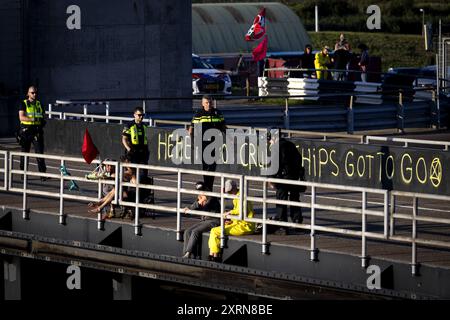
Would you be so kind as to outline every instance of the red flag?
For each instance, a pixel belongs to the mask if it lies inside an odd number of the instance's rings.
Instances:
[[[253,61],[258,61],[262,60],[266,57],[268,42],[268,38],[266,35],[263,40],[263,41],[260,42],[257,47],[254,48],[252,52]]]
[[[245,37],[245,40],[248,41],[258,40],[264,36],[266,31],[265,28],[265,8],[262,8],[257,16],[255,17],[252,25],[248,31]]]
[[[92,140],[87,128],[86,128],[83,140],[82,150],[82,154],[86,162],[89,164],[96,158],[99,153],[97,149]]]

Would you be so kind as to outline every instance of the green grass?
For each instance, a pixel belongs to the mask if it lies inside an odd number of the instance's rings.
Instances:
[[[362,32],[343,32],[350,43],[354,51],[359,52],[357,48],[358,44],[362,42],[366,44],[369,48],[369,54],[375,56],[381,57],[382,63],[382,71],[387,71],[389,67],[419,67],[435,63],[434,53],[427,53],[424,48],[424,41],[422,36],[418,35],[395,34]],[[329,45],[332,49],[341,31],[325,31],[323,32],[308,32],[314,49],[319,49],[325,45]]]

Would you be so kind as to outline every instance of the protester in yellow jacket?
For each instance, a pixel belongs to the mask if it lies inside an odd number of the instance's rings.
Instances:
[[[325,46],[322,50],[322,51],[316,54],[314,63],[316,69],[328,69],[328,65],[331,64],[331,60],[328,54],[329,47]],[[316,71],[317,77],[318,80],[322,79],[326,80],[328,76],[328,71]]]
[[[238,236],[252,234],[255,232],[256,227],[255,223],[245,221],[241,220],[232,220],[227,222],[224,228],[224,234],[229,235]],[[218,227],[212,228],[210,232],[209,242],[208,242],[210,250],[210,259],[217,262],[220,255],[220,242],[221,228],[219,225]],[[240,194],[235,181],[231,180],[226,180],[225,185],[224,192],[231,194],[238,195]],[[240,211],[240,207],[239,198],[235,198],[237,199],[233,199],[233,209],[230,211],[224,213],[225,217],[223,218],[228,218],[229,215],[239,215]],[[252,218],[254,214],[253,209],[252,203],[247,201],[247,217]]]

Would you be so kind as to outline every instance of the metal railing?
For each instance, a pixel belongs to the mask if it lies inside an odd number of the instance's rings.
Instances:
[[[105,107],[105,111],[106,121],[108,124],[110,117],[109,119],[110,103],[106,101],[100,101],[96,102],[90,101],[84,101],[77,102],[67,101],[57,100],[55,104],[49,104],[48,107],[48,112],[50,120],[53,114],[54,114],[52,110],[53,105],[54,106],[63,105],[79,105],[83,107],[83,114],[86,115],[88,114],[88,106],[91,105],[104,105]]]
[[[262,219],[248,218],[245,220],[263,224],[262,241],[262,252],[267,253],[268,244],[267,241],[267,224],[295,228],[305,229],[310,231],[310,258],[313,262],[317,260],[316,231],[360,237],[362,246],[361,251],[362,267],[368,267],[367,243],[367,239],[388,239],[388,210],[389,202],[388,191],[376,189],[356,187],[310,182],[270,178],[245,176],[246,185],[245,196],[246,201],[261,202],[263,206]],[[318,226],[316,219],[316,214],[317,210],[324,210],[356,214],[361,215],[362,219],[361,231],[357,231],[341,228]],[[267,204],[294,206],[311,209],[310,224],[304,224],[267,220]],[[316,200],[316,190],[320,188],[353,192],[361,193],[361,208],[319,204]],[[311,193],[310,202],[299,202],[283,200],[267,199],[267,188],[268,184],[285,184],[293,186],[305,186],[310,187]],[[378,194],[383,196],[384,201],[383,212],[367,209],[367,194]],[[370,215],[383,218],[383,234],[367,231],[367,221],[366,217]],[[263,193],[262,197],[248,196],[248,182],[261,182]]]
[[[28,202],[27,199],[28,195],[43,196],[54,198],[59,198],[59,224],[66,224],[66,215],[64,212],[64,200],[72,200],[89,202],[91,201],[96,202],[101,196],[101,191],[102,184],[109,184],[117,187],[118,181],[118,177],[113,181],[103,179],[93,180],[78,176],[67,176],[60,172],[59,174],[28,171],[29,158],[36,157],[47,159],[56,160],[60,162],[60,166],[65,166],[67,162],[85,163],[85,160],[81,158],[54,156],[56,155],[49,155],[20,152],[9,152],[8,179],[8,191],[22,193],[23,195],[22,206],[23,218],[28,220],[29,216]],[[98,185],[98,197],[92,197],[84,195],[77,195],[65,193],[65,181],[76,181],[94,184]],[[46,191],[42,190],[32,190],[28,180],[30,176],[32,177],[49,178],[59,180],[59,192]],[[13,169],[14,157],[23,157],[24,165],[24,170]],[[102,163],[111,165],[115,167],[116,172],[118,172],[119,166],[119,162],[95,160],[91,163],[98,164]],[[22,187],[13,187],[13,175],[22,175]],[[100,230],[102,227],[101,213],[98,213],[98,225]],[[118,204],[117,194],[116,192],[113,203]]]
[[[396,71],[387,72],[367,71],[347,69],[343,69],[325,68],[326,69],[314,68],[309,69],[307,68],[300,68],[278,67],[274,67],[270,68],[265,68],[263,72],[263,77],[267,72],[273,71],[284,72],[284,77],[289,77],[290,72],[302,72],[306,74],[316,73],[317,71],[322,72],[330,72],[330,74],[339,73],[343,73],[348,75],[353,74],[358,75],[362,74],[373,75],[379,76],[382,81],[384,77],[394,76],[398,76],[405,77],[414,78],[414,85],[417,86],[419,85],[419,79],[423,79],[433,81],[440,81],[440,83],[448,81],[445,77],[439,78],[434,77],[436,76],[430,76],[418,74],[412,74],[404,73]],[[333,79],[333,81],[339,81],[337,80]],[[316,77],[311,79],[317,79]],[[436,87],[436,85],[433,86]]]
[[[132,121],[135,119],[132,117],[123,117],[107,115],[88,114],[86,113],[81,114],[79,113],[62,112],[50,111],[46,111],[46,115],[47,113],[49,115],[49,119],[51,119],[53,115],[59,116],[59,119],[65,120],[69,118],[69,117],[78,118],[84,119],[86,122],[89,118],[92,123],[95,119],[105,120],[106,123],[110,123],[112,121],[116,121],[120,124],[127,121]],[[150,118],[141,120],[145,123],[147,123],[151,126],[153,126],[153,120]]]
[[[0,165],[0,174],[3,174],[3,186],[0,186],[0,190],[5,190],[5,192],[8,188],[8,155],[7,151],[0,150],[0,156],[4,159],[2,160],[4,165],[2,168]]]
[[[121,182],[119,188],[119,205],[132,207],[135,209],[134,222],[135,234],[140,236],[142,226],[140,222],[139,209],[147,209],[156,210],[164,212],[176,213],[177,217],[177,225],[176,229],[177,235],[177,240],[182,240],[181,233],[182,233],[181,224],[181,199],[183,194],[190,194],[197,195],[199,191],[183,188],[183,175],[187,174],[203,176],[205,175],[210,176],[219,177],[221,182],[220,192],[203,192],[207,195],[217,197],[221,199],[221,215],[208,212],[187,210],[187,212],[196,215],[215,217],[221,219],[222,242],[224,238],[224,223],[223,219],[224,207],[224,199],[232,199],[239,198],[241,205],[243,201],[242,195],[236,196],[225,194],[223,191],[225,178],[234,179],[239,180],[239,188],[243,188],[243,180],[242,176],[234,174],[214,172],[186,169],[148,165],[140,165],[128,163],[120,163],[120,182],[123,178],[124,168],[132,168],[136,170],[135,175],[136,179],[136,183],[130,182]],[[156,191],[162,191],[176,194],[177,203],[176,207],[172,207],[153,204],[148,204],[140,203],[139,199],[140,189],[146,189]],[[177,174],[176,187],[161,186],[153,184],[141,184],[139,180],[140,178],[140,170],[150,170],[158,172]],[[135,188],[135,202],[126,201],[122,198],[123,187]],[[243,218],[241,213],[240,218]]]
[[[62,166],[68,162],[85,163],[82,158],[63,157],[30,153],[1,151],[8,161],[5,161],[1,172],[7,173],[8,186],[7,191],[23,194],[23,219],[29,219],[28,195],[41,196],[59,199],[59,223],[65,224],[64,201],[96,201],[100,198],[102,184],[114,185],[116,192],[112,204],[135,208],[134,226],[136,235],[140,235],[142,226],[138,209],[144,208],[176,214],[176,228],[177,240],[182,240],[182,194],[197,195],[199,191],[185,188],[183,184],[185,175],[220,177],[220,192],[203,192],[208,196],[220,198],[221,210],[220,214],[208,212],[188,210],[185,212],[194,215],[220,218],[221,234],[221,248],[226,246],[226,238],[224,234],[224,217],[225,199],[239,199],[240,213],[235,219],[262,224],[262,234],[261,245],[263,254],[269,253],[268,225],[310,230],[310,261],[316,261],[318,253],[316,237],[318,232],[361,238],[361,267],[367,267],[370,258],[367,248],[367,240],[381,240],[393,243],[404,243],[411,244],[412,251],[411,256],[412,275],[416,275],[418,271],[417,245],[450,249],[450,242],[446,241],[420,238],[417,232],[417,222],[425,222],[450,225],[450,219],[419,215],[418,199],[424,199],[450,202],[450,196],[444,196],[339,185],[261,177],[255,177],[224,173],[178,168],[104,161],[103,163],[115,166],[116,174],[114,180],[92,180],[77,176],[65,176],[62,172],[58,174],[36,172],[27,170],[28,158],[37,157],[59,161]],[[268,205],[286,205],[310,209],[310,223],[296,223],[272,220],[268,219]],[[277,183],[310,187],[310,202],[301,202],[275,199],[268,197],[268,185]],[[336,213],[355,214],[361,217],[361,230],[319,225],[317,217],[319,210]],[[317,199],[318,189],[336,190],[357,194],[358,204],[345,206],[342,201],[337,205],[318,203]],[[141,203],[139,195],[141,189],[148,189],[176,194],[176,206]],[[143,184],[139,182],[140,170],[148,170],[176,174],[176,186],[163,186],[155,184]],[[64,192],[65,188],[64,183],[69,180],[98,184],[98,199],[92,196],[68,194]],[[59,180],[59,192],[38,190],[33,189],[35,185],[28,183],[28,177],[48,177]],[[412,220],[412,236],[396,235],[395,220]],[[396,212],[396,197],[410,197],[413,201],[411,214]],[[237,196],[224,193],[225,178],[238,180],[241,193]],[[247,216],[247,202],[262,204],[261,218]],[[371,215],[382,219],[382,232],[368,231],[368,219]],[[381,210],[369,209],[368,195],[381,196],[383,201]],[[122,182],[125,168],[135,169],[136,182]],[[134,201],[128,201],[121,196],[124,187],[136,189]],[[262,195],[258,196],[249,193],[249,185],[262,183]],[[24,157],[24,170],[13,169],[13,161],[14,157]],[[21,187],[13,186],[13,175],[21,175],[23,179]],[[100,212],[97,219],[99,229],[103,229],[104,221]],[[97,159],[94,163],[100,163]]]
[[[450,196],[443,196],[410,192],[392,191],[390,193],[391,200],[390,198],[391,205],[390,210],[390,232],[389,239],[399,242],[410,243],[412,252],[411,255],[411,260],[412,274],[417,276],[419,265],[417,257],[417,245],[421,245],[433,247],[450,248],[450,244],[444,241],[419,238],[417,231],[417,222],[426,222],[446,225],[450,225],[450,219],[433,217],[419,216],[419,199],[437,200],[441,201],[450,202]],[[411,236],[405,236],[395,235],[395,219],[411,220]],[[412,199],[412,214],[396,213],[396,197],[406,197]]]
[[[403,147],[409,147],[410,145],[433,146],[442,146],[444,151],[448,151],[449,149],[450,142],[419,139],[415,139],[394,137],[388,137],[364,135],[340,133],[320,132],[284,129],[280,129],[280,133],[285,135],[289,138],[296,137],[307,137],[318,138],[323,141],[327,141],[338,138],[354,140],[361,144],[369,144],[373,141],[382,142],[391,142],[403,144]],[[69,117],[91,119],[92,122],[95,119],[108,120],[107,124],[115,120],[121,124],[126,121],[131,121],[134,119],[130,117],[107,116],[90,114],[70,113],[52,111],[52,112],[47,111],[46,113],[58,116],[61,119],[66,119]],[[187,121],[167,120],[155,119],[150,118],[142,120],[148,123],[149,126],[157,127],[160,125],[181,126],[187,129],[191,123]],[[229,128],[251,130],[266,132],[268,128],[234,125],[228,125]]]
[[[304,105],[300,107],[289,106],[288,99],[312,97],[317,95],[276,95],[251,97],[255,99],[263,100],[275,98],[283,99],[286,104],[258,110],[227,109],[223,110],[228,124],[233,124],[237,127],[248,127],[252,126],[244,123],[242,119],[251,119],[254,127],[267,126],[276,126],[288,129],[296,129],[320,131],[347,131],[350,135],[359,130],[386,128],[396,129],[401,132],[408,126],[441,128],[441,117],[445,116],[447,110],[440,110],[435,94],[428,102],[411,102],[411,104],[404,104],[405,93],[400,89],[392,91],[392,100],[382,108],[373,108],[373,106],[361,106],[355,107],[359,97],[378,96],[380,92],[364,92],[323,93],[319,96],[330,99],[336,98],[342,103],[332,106],[320,106],[322,107]],[[122,123],[134,119],[130,117],[119,117],[109,116],[109,108],[105,115],[89,114],[86,106],[98,104],[108,106],[107,102],[94,100],[90,103],[81,104],[76,101],[66,101],[67,105],[83,106],[83,113],[53,111],[50,104],[47,113],[50,118],[57,116],[61,119],[73,117],[87,121],[102,120],[107,123],[112,122]],[[179,112],[168,116],[175,119],[165,119],[165,113],[154,113],[150,119],[143,119],[150,124],[155,121],[160,125],[182,125],[186,127],[190,112]],[[221,101],[235,100],[244,98],[233,96],[213,101],[216,105]],[[133,101],[138,99],[120,99],[117,101]],[[372,117],[375,121],[367,121],[368,116]],[[388,93],[383,91],[383,98]],[[145,106],[145,100],[141,101]],[[331,117],[332,121],[328,121]]]
[[[366,144],[370,144],[371,141],[387,142],[391,142],[402,143],[404,148],[405,147],[409,147],[411,144],[415,144],[429,146],[442,146],[444,151],[448,151],[449,149],[450,142],[442,141],[437,141],[418,139],[412,139],[402,138],[392,137],[370,136],[366,136],[364,142]]]

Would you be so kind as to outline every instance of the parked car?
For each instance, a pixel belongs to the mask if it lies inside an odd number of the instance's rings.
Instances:
[[[436,66],[416,67],[400,67],[392,68],[392,67],[388,69],[388,73],[401,74],[401,75],[410,76],[415,78],[414,87],[431,87],[436,86]]]
[[[216,69],[211,65],[203,59],[197,55],[192,54],[192,81],[193,95],[209,94],[230,95],[231,93],[232,84],[230,76],[228,71],[224,70]]]

